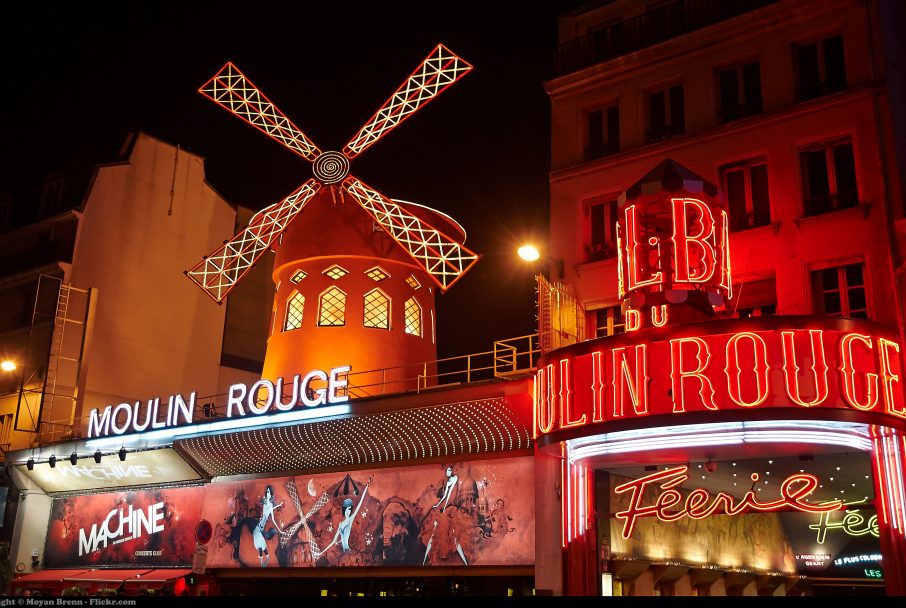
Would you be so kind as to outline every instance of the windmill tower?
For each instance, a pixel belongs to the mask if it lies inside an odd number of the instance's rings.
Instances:
[[[276,251],[273,277],[276,287],[273,318],[263,370],[264,379],[291,378],[297,373],[351,365],[350,388],[357,395],[386,393],[415,388],[418,373],[412,364],[436,360],[434,304],[435,289],[445,291],[477,261],[479,256],[464,246],[465,232],[455,220],[440,212],[412,203],[390,199],[349,173],[349,162],[468,72],[471,66],[439,44],[340,151],[322,151],[273,105],[233,64],[227,63],[199,92],[312,163],[314,175],[286,198],[257,212],[249,225],[185,273],[219,304],[268,249]]]

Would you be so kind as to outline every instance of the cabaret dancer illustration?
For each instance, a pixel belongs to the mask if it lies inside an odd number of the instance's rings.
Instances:
[[[344,515],[344,519],[340,522],[336,533],[330,544],[321,551],[321,555],[325,553],[336,544],[339,539],[341,548],[344,553],[349,551],[349,541],[352,524],[362,505],[371,482],[373,478],[369,478],[365,486],[358,503],[353,512],[353,500],[349,498],[344,499],[342,506]]]
[[[448,466],[446,469],[446,482],[442,492],[440,490],[437,495],[439,499],[438,503],[433,506],[433,508],[439,508],[441,512],[446,508],[448,504],[459,479],[457,475],[454,474],[452,466]]]
[[[266,486],[264,497],[262,499],[262,511],[260,519],[251,530],[252,531],[253,543],[258,552],[259,560],[261,567],[267,567],[270,559],[267,543],[277,532],[282,532],[274,517],[274,510],[282,507],[284,503],[274,504],[273,487],[270,484]],[[276,526],[265,529],[269,520]]]

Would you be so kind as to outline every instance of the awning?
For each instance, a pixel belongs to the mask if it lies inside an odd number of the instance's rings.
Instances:
[[[19,576],[10,581],[11,592],[15,595],[19,595],[26,590],[58,590],[64,586],[64,578],[86,572],[84,568],[80,569],[52,570],[44,570]]]
[[[147,567],[142,569],[97,569],[81,572],[68,576],[63,579],[63,587],[79,587],[90,594],[97,592],[98,590],[107,588],[116,589],[120,587],[126,579],[130,579],[135,577],[153,571]]]
[[[175,581],[184,576],[191,574],[192,570],[188,568],[165,568],[152,570],[143,574],[124,580],[125,590],[129,592],[148,590],[157,590],[162,588],[169,583]]]

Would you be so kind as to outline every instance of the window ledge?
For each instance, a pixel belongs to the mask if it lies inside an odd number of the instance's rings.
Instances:
[[[807,225],[813,221],[821,218],[846,214],[861,214],[863,219],[868,218],[872,207],[872,203],[860,202],[857,206],[834,210],[812,215],[801,215],[793,220],[798,229],[803,224]]]

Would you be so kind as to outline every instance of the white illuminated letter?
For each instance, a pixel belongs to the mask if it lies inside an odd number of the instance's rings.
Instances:
[[[331,370],[329,382],[328,395],[328,403],[340,403],[348,401],[348,392],[345,390],[348,385],[348,375],[352,366],[346,366],[338,367]],[[338,389],[344,389],[342,395],[338,395]],[[343,378],[339,379],[342,374]]]
[[[227,405],[227,417],[229,418],[233,416],[233,408],[236,407],[238,416],[244,416],[245,414],[242,403],[247,391],[245,384],[235,384],[230,387]]]
[[[312,389],[310,385],[313,379],[317,379],[327,383],[329,378],[325,372],[318,370],[313,370],[306,375],[302,380],[300,396],[303,404],[308,407],[313,407],[324,404],[326,400],[326,388]],[[312,396],[308,395],[310,390]]]
[[[249,411],[254,414],[258,415],[266,413],[274,403],[275,397],[275,388],[272,382],[266,379],[262,379],[254,383],[249,390],[248,397],[248,401]],[[259,401],[258,394],[261,388],[265,388],[267,393],[266,398],[262,405]]]

